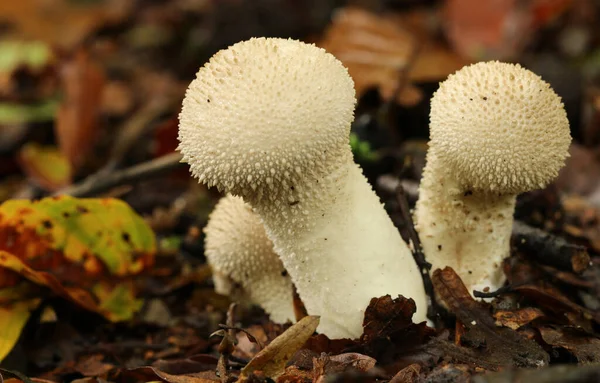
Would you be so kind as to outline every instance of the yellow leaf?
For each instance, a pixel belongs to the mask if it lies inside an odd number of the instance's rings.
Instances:
[[[72,166],[66,157],[61,153],[57,147],[49,146],[42,146],[35,143],[27,143],[21,149],[19,155],[20,162],[23,169],[38,185],[47,190],[54,191],[71,184],[72,180]]]
[[[18,302],[2,307],[0,305],[0,362],[8,355],[20,337],[21,332],[28,320],[32,311],[37,308],[41,300],[39,299],[33,299],[31,300]]]

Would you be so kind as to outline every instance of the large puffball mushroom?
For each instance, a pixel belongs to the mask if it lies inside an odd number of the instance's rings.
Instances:
[[[222,198],[215,207],[204,230],[205,234],[205,252],[207,260],[213,271],[214,288],[218,293],[231,296],[235,299],[245,299],[262,307],[274,322],[281,323],[295,320],[293,304],[293,288],[292,283],[273,247],[259,218],[241,198],[229,195]]]
[[[482,62],[465,67],[444,81],[431,100],[429,149],[415,212],[415,221],[427,260],[436,268],[451,266],[461,277],[470,290],[498,289],[505,281],[501,266],[503,259],[509,255],[509,247],[516,197],[519,193],[544,187],[556,177],[565,160],[571,139],[568,120],[560,97],[537,75],[518,65],[496,62]]]
[[[294,40],[258,38],[238,43],[217,53],[199,72],[187,91],[180,116],[179,147],[193,174],[202,182],[229,193],[242,196],[260,217],[309,314],[321,316],[318,331],[332,338],[360,337],[364,312],[372,297],[401,295],[415,299],[417,309],[415,321],[426,320],[427,301],[420,272],[408,249],[358,166],[353,161],[348,141],[355,100],[353,82],[340,62],[321,48]]]

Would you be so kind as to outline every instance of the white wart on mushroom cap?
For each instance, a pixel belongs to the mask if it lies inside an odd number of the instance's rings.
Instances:
[[[259,215],[309,314],[322,316],[318,330],[332,338],[357,337],[361,335],[364,312],[372,297],[401,294],[415,300],[417,307],[416,321],[425,320],[427,302],[420,273],[407,246],[403,241],[359,167],[353,162],[349,144],[349,135],[355,101],[353,82],[340,62],[321,48],[293,40],[259,38],[238,43],[218,53],[201,69],[187,91],[180,117],[180,149],[199,181],[244,198]]]
[[[204,230],[205,234],[205,253],[209,264],[213,270],[213,276],[216,292],[225,295],[230,295],[235,299],[245,299],[262,307],[270,316],[274,322],[281,323],[295,320],[293,304],[293,288],[292,283],[278,256],[273,249],[273,245],[266,235],[264,227],[249,205],[240,198],[229,195],[222,198],[215,207]]]
[[[544,187],[556,177],[566,158],[571,140],[568,120],[561,100],[547,83],[534,73],[517,65],[498,62],[482,62],[463,68],[443,82],[431,101],[429,149],[415,214],[415,220],[427,259],[436,268],[451,266],[459,273],[468,288],[482,290],[486,288],[495,289],[503,285],[504,277],[501,268],[502,260],[509,255],[509,243],[516,197],[519,193]]]
[[[221,191],[260,200],[268,189],[269,198],[275,198],[283,193],[308,171],[319,177],[328,173],[328,162],[348,146],[348,139],[355,101],[353,83],[347,72],[335,58],[317,47],[292,40],[259,38],[239,43],[217,53],[199,71],[187,90],[180,116],[180,148],[193,173],[200,181]]]

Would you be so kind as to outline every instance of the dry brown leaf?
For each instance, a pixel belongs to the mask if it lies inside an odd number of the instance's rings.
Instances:
[[[517,310],[500,310],[494,313],[494,317],[496,321],[496,325],[501,326],[508,327],[515,330],[531,322],[536,319],[541,317],[545,315],[540,309],[529,307]]]
[[[93,143],[97,132],[99,108],[101,103],[102,91],[105,79],[101,67],[92,61],[87,52],[79,50],[74,57],[65,63],[61,71],[61,75],[65,92],[65,97],[58,111],[55,124],[55,132],[59,146],[62,152],[69,160],[75,169],[81,166]]]
[[[264,376],[275,378],[283,373],[286,364],[291,358],[306,342],[312,335],[316,329],[319,323],[319,317],[315,316],[307,316],[302,319],[276,338],[266,347],[261,351],[242,369],[238,382],[243,382],[255,371],[261,371]]]
[[[458,52],[467,57],[478,60],[501,59],[507,60],[514,57],[522,51],[537,28],[550,21],[567,9],[572,0],[491,0],[487,1],[475,0],[447,0],[444,5],[444,22],[448,38]]]
[[[411,21],[399,18],[395,15],[379,15],[354,7],[346,7],[338,12],[318,45],[335,55],[348,69],[355,82],[356,89],[359,96],[371,88],[378,88],[384,100],[390,100],[395,94],[402,81],[402,76],[407,76],[407,81],[440,81],[466,64],[465,60],[432,39],[427,32],[421,30],[418,37],[412,29]],[[406,106],[416,105],[423,98],[421,90],[407,82],[395,100],[400,104]],[[416,57],[410,57],[417,53]]]
[[[15,35],[27,38],[40,40],[66,48],[72,47],[84,40],[94,29],[122,19],[128,14],[128,10],[135,2],[128,0],[111,0],[95,4],[87,4],[83,6],[73,6],[72,2],[65,0],[20,0],[18,1],[0,1],[0,22],[6,23],[13,26],[11,30]]]
[[[401,70],[407,67],[411,54],[416,45],[413,35],[392,22],[367,11],[353,7],[347,7],[338,12],[318,45],[334,55],[346,66],[355,82],[356,91],[359,96],[363,94],[370,88],[379,88],[382,97],[386,100],[392,99],[399,84]],[[421,101],[422,95],[419,89],[407,84],[402,92],[398,95],[397,102],[404,105],[413,105]]]
[[[474,300],[460,278],[451,267],[435,270],[432,276],[432,281],[435,290],[440,299],[465,327],[466,331],[461,338],[461,344],[469,347],[439,344],[446,347],[444,351],[458,361],[472,363],[489,370],[496,370],[503,366],[539,367],[547,365],[549,361],[549,355],[535,342],[525,338],[515,331],[505,327],[497,327],[489,312],[488,305]]]
[[[137,378],[136,381],[151,381],[156,380],[156,378],[168,383],[211,383],[220,382],[220,379],[208,379],[202,376],[186,375],[174,375],[166,373],[154,367],[142,367],[126,371],[128,375]]]
[[[538,329],[544,341],[555,347],[563,348],[575,356],[580,364],[596,364],[600,362],[600,338],[586,334],[573,328],[563,327],[565,328],[542,327]]]

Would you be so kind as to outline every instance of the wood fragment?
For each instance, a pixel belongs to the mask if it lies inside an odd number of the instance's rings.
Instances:
[[[53,195],[70,195],[76,197],[87,197],[99,194],[114,187],[141,180],[153,177],[178,168],[187,166],[181,162],[182,158],[181,153],[173,153],[122,170],[118,170],[107,174],[94,174],[88,177],[80,183],[74,185],[58,191]]]
[[[431,298],[431,304],[428,308],[427,316],[430,318],[435,319],[440,311],[439,305],[436,301],[434,291],[434,287],[431,279],[430,272],[432,265],[426,261],[418,234],[415,229],[407,199],[404,189],[401,185],[397,185],[395,193],[397,202],[400,208],[401,213],[409,232],[409,236],[413,246],[412,253],[421,273],[426,294]]]
[[[512,238],[513,246],[519,250],[526,253],[534,258],[538,262],[555,267],[561,270],[566,270],[581,273],[590,266],[590,257],[586,248],[567,242],[564,238],[556,236],[542,230],[530,226],[520,221],[515,221],[513,225]]]

